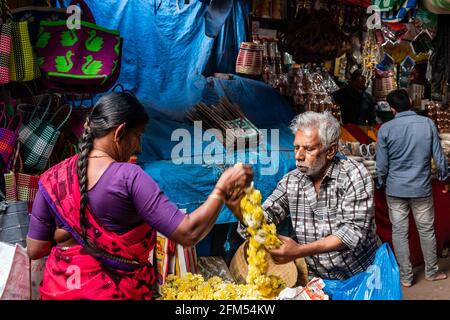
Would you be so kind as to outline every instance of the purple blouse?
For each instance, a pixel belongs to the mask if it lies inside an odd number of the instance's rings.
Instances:
[[[181,222],[185,215],[162,192],[154,180],[138,166],[134,164],[113,162],[105,171],[93,188],[88,191],[88,198],[92,213],[105,229],[120,234],[124,234],[143,222],[145,222],[150,226],[166,236],[169,237]],[[31,239],[46,241],[53,241],[56,225],[55,218],[41,192],[39,191],[36,196],[33,206],[28,235]]]

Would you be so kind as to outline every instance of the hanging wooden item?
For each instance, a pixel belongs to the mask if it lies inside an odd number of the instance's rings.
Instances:
[[[242,42],[240,48],[236,63],[236,71],[237,73],[253,75],[261,75],[262,71],[263,49],[262,45],[251,42]]]

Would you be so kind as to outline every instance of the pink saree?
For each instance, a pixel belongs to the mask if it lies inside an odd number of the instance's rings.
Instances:
[[[88,253],[86,240],[82,240],[79,209],[80,205],[80,195],[77,172],[77,156],[74,156],[51,168],[41,176],[39,187],[57,220],[75,239],[78,245],[69,248],[53,247],[47,261],[40,290],[42,299],[70,300],[75,299],[100,299],[104,300],[117,299],[152,299],[152,286],[155,281],[154,268],[148,260],[149,254],[156,244],[156,231],[152,229],[146,224],[142,224],[124,234],[120,235],[106,230],[97,222],[87,206],[85,218],[86,237],[89,243],[93,243],[98,250],[93,254]]]

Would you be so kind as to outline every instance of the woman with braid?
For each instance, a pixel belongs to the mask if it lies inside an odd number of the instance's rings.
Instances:
[[[192,246],[206,236],[213,226],[225,200],[236,200],[239,195],[234,191],[247,187],[252,179],[251,167],[236,166],[225,171],[219,179],[214,189],[204,203],[189,215],[184,214],[162,193],[155,181],[138,166],[126,162],[133,153],[140,150],[140,138],[149,119],[142,105],[131,93],[110,93],[98,101],[87,120],[80,144],[80,153],[52,167],[41,176],[38,193],[34,202],[27,241],[28,254],[32,260],[48,256],[40,289],[42,299],[151,299],[155,273],[153,266],[148,261],[149,253],[155,246],[157,230],[182,246]]]

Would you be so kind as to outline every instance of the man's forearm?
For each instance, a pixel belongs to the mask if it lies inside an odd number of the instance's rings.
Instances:
[[[297,258],[305,257],[314,255],[324,253],[335,251],[339,251],[347,248],[345,244],[337,237],[332,235],[326,237],[310,243],[303,245],[299,245],[297,249],[297,253],[296,254]]]

